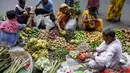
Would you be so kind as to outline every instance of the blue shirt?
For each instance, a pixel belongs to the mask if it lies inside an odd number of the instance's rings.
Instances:
[[[53,2],[50,0],[48,0],[48,3],[46,4],[44,4],[42,0],[39,0],[37,4],[42,4],[44,10],[48,12],[54,11],[53,10]]]

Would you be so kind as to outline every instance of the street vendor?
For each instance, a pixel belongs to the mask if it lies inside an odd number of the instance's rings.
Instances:
[[[55,19],[55,16],[53,12],[53,8],[54,10],[53,5],[53,4],[52,0],[38,0],[38,2],[35,7],[35,9],[34,7],[35,12],[36,15],[43,14],[46,18],[46,16],[50,16],[50,18],[54,23]],[[37,8],[41,3],[43,7],[44,8]]]
[[[23,24],[27,24],[27,19],[28,21],[29,15],[26,13],[25,8],[26,0],[18,0],[18,3],[20,4],[16,5],[15,10],[16,15],[18,23]]]
[[[68,22],[69,20],[70,19],[71,19],[69,12],[70,8],[67,4],[62,4],[60,7],[56,17],[57,18],[56,23],[57,26],[59,31],[63,31],[68,29],[72,29],[72,31],[75,23],[76,25],[76,19],[74,16],[74,20],[72,17],[72,21]],[[73,18],[74,14],[76,13],[73,13],[73,15],[71,15]],[[71,26],[70,24],[71,22]]]
[[[102,19],[98,19],[97,15],[95,11],[95,7],[91,6],[88,8],[88,9],[83,12],[82,17],[82,25],[83,29],[88,30],[93,30],[102,31],[103,27]]]
[[[111,22],[120,22],[121,16],[123,12],[123,7],[125,3],[125,0],[110,0],[110,5],[109,5],[106,19]]]
[[[121,58],[122,54],[122,46],[120,41],[116,38],[115,31],[111,28],[105,28],[103,31],[103,36],[104,42],[102,42],[100,46],[97,48],[95,49],[97,50],[87,50],[88,52],[92,52],[97,51],[98,54],[94,56],[94,55],[87,54],[87,56],[86,54],[87,58],[91,58],[93,59],[88,62],[88,67],[94,69],[98,69],[96,70],[103,71],[105,69],[114,69],[118,67],[118,64]]]
[[[11,11],[7,11],[6,14],[8,19],[5,21],[0,22],[0,44],[6,44],[11,46],[15,46],[18,38],[19,37],[19,33],[21,29],[25,28],[27,26],[24,24],[20,24],[17,22],[16,15],[14,10],[9,10]]]

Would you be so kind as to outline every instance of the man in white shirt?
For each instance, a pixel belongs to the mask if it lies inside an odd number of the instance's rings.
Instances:
[[[88,66],[90,68],[96,69],[100,71],[103,71],[105,68],[114,69],[117,67],[122,55],[122,47],[120,41],[116,38],[115,33],[115,31],[111,28],[107,28],[103,30],[103,37],[104,41],[96,50],[98,53],[98,55],[96,56],[88,54],[87,53],[87,58],[91,58],[93,59],[89,61]],[[88,52],[92,52],[92,50],[88,50]]]

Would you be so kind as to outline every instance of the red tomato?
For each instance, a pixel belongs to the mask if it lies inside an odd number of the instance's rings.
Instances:
[[[86,53],[84,52],[80,52],[77,56],[77,58],[81,60],[81,61],[85,61],[86,59]]]

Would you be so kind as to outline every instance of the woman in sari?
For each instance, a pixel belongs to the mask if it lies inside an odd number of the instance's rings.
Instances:
[[[123,11],[122,11],[125,1],[126,0],[111,0],[110,3],[109,8],[108,6],[108,11],[106,19],[109,21],[116,22],[120,22],[120,19]]]
[[[56,16],[56,20],[57,18],[56,23],[59,30],[60,31],[65,30],[65,26],[68,20],[69,20],[69,16],[68,12],[69,8],[67,4],[62,4],[59,9],[58,14]]]
[[[98,19],[97,14],[96,16],[95,8],[92,6],[90,6],[87,11],[86,9],[82,15],[82,25],[83,29],[88,30],[93,30],[102,31],[103,27],[102,19]]]

